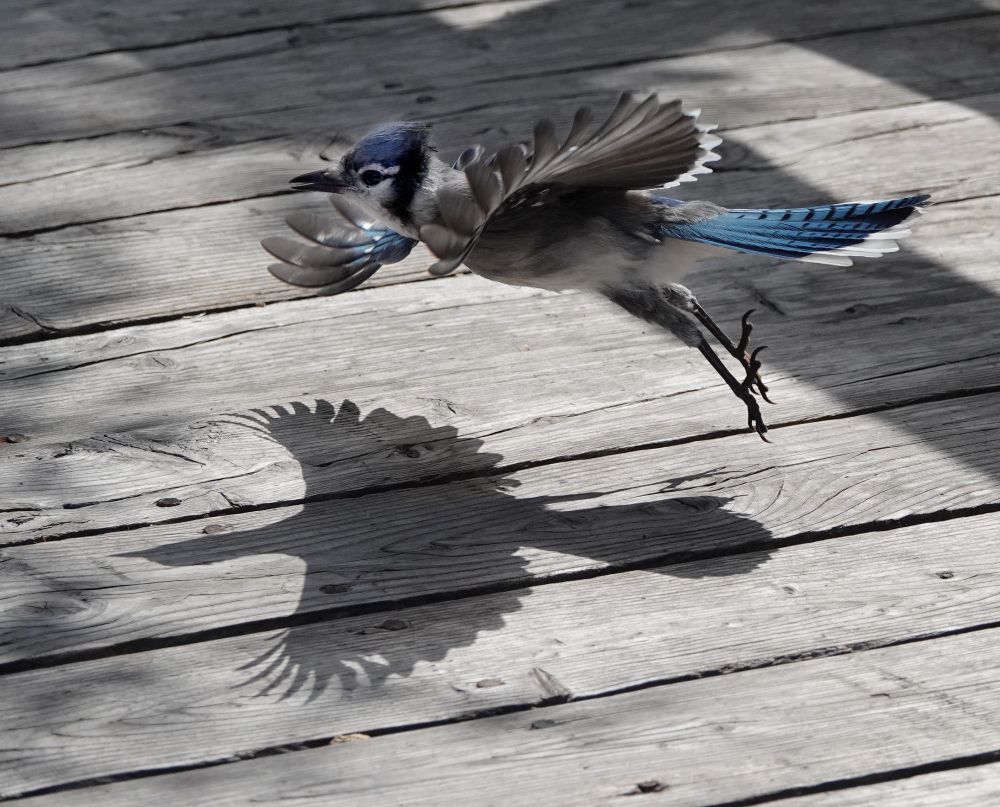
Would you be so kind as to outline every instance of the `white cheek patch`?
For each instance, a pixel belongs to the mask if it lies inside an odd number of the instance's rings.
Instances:
[[[360,167],[355,170],[355,173],[359,175],[368,170],[374,170],[388,177],[394,176],[399,172],[400,168],[399,166],[395,166],[387,167],[377,163],[371,163]]]

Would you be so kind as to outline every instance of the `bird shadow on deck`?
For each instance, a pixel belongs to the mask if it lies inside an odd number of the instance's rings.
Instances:
[[[544,575],[529,572],[530,554],[559,553],[586,557],[588,569],[639,562],[645,568],[653,558],[740,547],[749,550],[716,563],[680,567],[678,575],[716,576],[747,573],[766,561],[771,537],[758,522],[725,510],[726,499],[704,496],[672,497],[623,505],[586,505],[609,492],[518,498],[516,479],[485,476],[503,457],[483,450],[481,440],[461,437],[453,426],[432,426],[422,417],[401,417],[380,408],[363,417],[353,402],[345,401],[337,408],[322,399],[312,409],[300,402],[233,418],[281,443],[300,464],[306,486],[302,512],[261,529],[209,535],[126,554],[173,568],[228,563],[244,557],[287,554],[304,562],[303,587],[297,610],[283,621],[291,626],[263,653],[242,668],[238,685],[251,687],[259,694],[320,696],[334,678],[341,690],[382,683],[391,676],[409,676],[419,662],[442,661],[452,649],[473,644],[481,633],[502,629],[505,615],[518,609]],[[394,453],[431,457],[437,478],[447,477],[450,466],[478,476],[459,481],[418,484],[409,488],[353,498],[311,500],[310,485],[328,464],[339,462],[373,464]],[[412,625],[387,613],[397,598],[407,605],[464,593],[489,594],[440,610],[436,625]],[[330,615],[348,594],[346,613],[375,609],[372,625],[354,633],[331,630],[332,637],[322,642],[304,626]],[[667,492],[691,477],[664,481]],[[657,570],[666,575],[676,573],[670,566]]]
[[[442,659],[450,648],[471,645],[480,633],[500,628],[504,614],[519,610],[533,580],[523,548],[581,555],[599,564],[620,559],[630,541],[657,542],[664,555],[698,545],[720,549],[768,541],[769,533],[759,523],[725,511],[721,499],[678,497],[632,505],[586,506],[590,492],[574,502],[554,497],[517,498],[509,479],[486,477],[352,499],[317,499],[308,490],[329,458],[377,464],[380,452],[434,450],[441,455],[437,476],[448,477],[450,467],[486,473],[502,459],[452,428],[377,410],[364,418],[347,402],[336,411],[322,403],[318,415],[301,404],[247,426],[265,430],[300,462],[306,487],[303,511],[281,523],[251,531],[217,534],[143,551],[141,557],[172,567],[222,563],[252,555],[291,554],[306,564],[301,598],[287,634],[241,674],[264,692],[320,692],[335,678],[343,687],[358,679],[360,669],[372,683],[410,674],[417,662]],[[605,35],[622,39],[619,64],[660,44],[664,53],[722,48],[728,35],[750,27],[792,40],[817,13],[838,14],[837,7],[776,0],[763,12],[733,0],[715,4],[709,14],[694,14],[673,4],[631,1],[606,20]],[[943,264],[921,257],[912,247],[920,243],[919,229],[899,256],[845,270],[795,266],[794,271],[807,273],[814,298],[835,301],[840,313],[824,315],[852,327],[860,312],[878,310],[881,303],[859,298],[851,273],[878,272],[888,304],[909,314],[899,326],[924,341],[922,312],[945,303],[988,300],[1000,307],[994,293]],[[391,651],[380,645],[381,660],[360,649],[370,637],[347,638],[332,649],[319,648],[296,623],[338,606],[338,596],[352,594],[348,608],[409,597],[415,591],[442,593],[461,590],[494,590],[491,612],[452,608],[448,628],[436,642],[393,640]],[[726,198],[726,169],[769,164],[753,147],[725,133],[720,175],[683,188],[687,198],[712,198],[734,205],[801,205],[841,201],[787,171],[775,171],[748,197]],[[424,30],[425,41],[411,43],[413,52],[444,53],[453,41],[474,37],[487,51],[496,43],[520,42],[525,31],[541,26],[571,38],[579,29],[577,4],[561,0],[517,10],[468,32],[441,23],[438,31]],[[958,56],[953,43],[930,59],[907,48],[842,49],[834,35],[795,44],[922,93],[928,75]],[[170,71],[169,95],[149,102],[177,108],[177,120],[188,120],[184,104],[189,97],[218,95],[221,103],[230,98],[234,110],[257,90],[258,79],[248,70],[237,87],[194,82],[188,70]],[[989,453],[961,451],[952,433],[930,430],[905,407],[874,415],[983,473],[994,472]],[[598,70],[565,71],[550,79],[552,102],[608,90]],[[348,38],[309,52],[310,70],[332,74],[372,43]],[[355,124],[339,116],[336,84],[316,85],[317,126],[343,132]],[[421,86],[423,63],[393,63],[399,55],[383,53],[377,71],[387,78],[406,76],[408,85]],[[780,344],[772,344],[767,368],[789,375],[806,374],[808,368],[783,359]],[[953,99],[952,103],[996,118],[996,103],[984,95]],[[751,570],[767,555],[738,555],[716,568],[728,574]],[[949,341],[941,338],[927,352],[927,365],[954,361]],[[821,332],[815,319],[797,318],[798,337],[805,343]],[[981,3],[964,0],[952,6],[954,17],[991,11]],[[874,366],[892,364],[885,345],[872,344],[866,357]],[[851,408],[851,393],[819,380],[816,384]],[[385,118],[396,117],[407,98],[386,97]],[[668,88],[674,78],[668,68],[655,70],[654,82]],[[910,2],[891,2],[899,22],[906,23]],[[767,319],[782,315],[773,311],[761,317],[757,334],[766,341]],[[720,395],[719,406],[729,406],[734,420],[743,418],[736,405]],[[927,294],[913,295],[914,277],[927,284]],[[714,313],[721,320],[735,321],[741,311]],[[884,189],[886,194],[922,191],[922,187]],[[872,153],[871,160],[894,160],[892,153]],[[742,279],[739,255],[728,262]],[[431,117],[435,112],[433,101],[420,106]],[[698,293],[698,272],[690,277],[690,286]],[[365,448],[363,435],[371,433],[373,443]],[[440,535],[434,525],[450,525]],[[268,263],[262,253],[258,272]],[[780,407],[766,414],[780,418]]]

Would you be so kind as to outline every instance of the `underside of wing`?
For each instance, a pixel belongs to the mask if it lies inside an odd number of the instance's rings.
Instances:
[[[289,227],[308,241],[282,237],[272,237],[260,241],[263,248],[279,261],[267,267],[275,277],[289,284],[315,289],[318,294],[336,294],[355,288],[373,275],[382,265],[401,261],[411,251],[416,241],[378,224],[356,205],[339,196],[333,194],[330,198],[335,210],[335,215],[323,215],[301,211],[290,214],[286,220]]]
[[[605,122],[593,129],[591,111],[585,107],[577,111],[568,136],[560,144],[551,121],[541,120],[535,125],[533,149],[517,144],[507,146],[488,156],[480,150],[467,150],[468,159],[461,161],[471,196],[445,188],[437,193],[442,222],[421,228],[421,237],[440,260],[431,267],[432,274],[445,274],[458,268],[490,221],[513,208],[528,205],[544,205],[548,199],[558,197],[560,190],[582,188],[632,190],[669,187],[712,170],[705,164],[719,158],[713,150],[722,140],[697,123],[697,113],[683,113],[679,99],[662,104],[654,93],[640,102],[625,92]]]

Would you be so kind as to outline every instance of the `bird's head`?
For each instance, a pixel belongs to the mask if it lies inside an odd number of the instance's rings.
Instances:
[[[426,178],[432,149],[428,143],[428,125],[409,122],[392,122],[375,128],[358,141],[343,157],[339,163],[322,170],[298,176],[291,180],[292,188],[297,190],[344,194],[373,213],[384,211],[404,223],[410,220],[410,204]]]

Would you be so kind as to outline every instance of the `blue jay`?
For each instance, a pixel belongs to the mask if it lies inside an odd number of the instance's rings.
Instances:
[[[925,194],[890,200],[780,209],[728,209],[706,201],[682,201],[661,192],[710,172],[721,139],[697,121],[697,112],[684,112],[678,99],[663,104],[654,93],[641,102],[625,92],[603,124],[593,127],[590,109],[578,109],[567,137],[560,143],[550,120],[535,125],[532,145],[510,144],[491,154],[479,145],[463,152],[451,167],[435,157],[424,123],[398,122],[382,125],[361,138],[337,165],[291,179],[294,190],[328,192],[337,217],[298,212],[286,219],[291,229],[312,243],[278,237],[265,239],[261,245],[279,261],[268,268],[280,280],[333,295],[358,286],[385,264],[402,260],[420,240],[439,258],[428,271],[443,276],[464,263],[472,272],[494,281],[551,290],[586,289],[603,295],[631,314],[666,329],[687,345],[698,349],[747,408],[749,428],[764,439],[767,430],[755,394],[769,401],[757,356],[763,348],[748,352],[752,310],[743,316],[740,339],[732,341],[679,281],[696,260],[726,250],[849,267],[853,257],[874,257],[898,249],[895,240],[909,233],[902,225],[929,197]],[[701,331],[702,327],[741,364],[746,377],[737,380]]]

